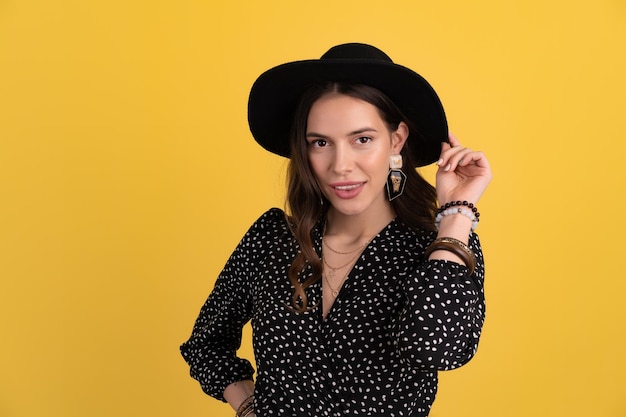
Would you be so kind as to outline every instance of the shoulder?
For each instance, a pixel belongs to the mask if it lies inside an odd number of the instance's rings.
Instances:
[[[288,227],[288,218],[286,214],[282,209],[274,207],[275,208],[271,208],[262,214],[255,222],[252,226],[263,227]]]
[[[395,227],[392,229],[394,233],[393,239],[397,240],[401,246],[410,251],[421,252],[436,238],[437,231],[421,229],[412,227],[398,218],[395,222]]]
[[[236,256],[243,256],[247,259],[253,261],[258,261],[264,257],[278,242],[290,241],[291,232],[288,226],[287,217],[283,211],[277,208],[272,208],[263,213],[249,228],[239,243],[235,251]]]
[[[277,238],[289,232],[288,218],[284,211],[278,208],[271,208],[262,214],[252,225],[246,234],[246,237],[251,238]]]

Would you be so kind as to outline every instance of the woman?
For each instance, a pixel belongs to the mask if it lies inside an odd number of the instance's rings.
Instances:
[[[287,198],[288,214],[272,208],[257,220],[232,254],[201,311],[190,339],[181,346],[182,354],[206,393],[231,404],[239,416],[427,416],[435,396],[438,370],[453,369],[469,361],[475,353],[484,318],[483,278],[484,266],[478,238],[473,232],[480,218],[475,205],[492,177],[485,155],[463,147],[454,136],[448,135],[446,118],[437,95],[423,78],[408,68],[393,63],[384,52],[365,44],[346,44],[331,48],[321,59],[293,62],[275,67],[259,77],[252,88],[249,101],[249,124],[254,137],[267,150],[290,158]],[[254,383],[251,363],[236,356],[241,340],[241,327],[251,319],[258,376]],[[435,162],[438,166],[436,190],[412,168]]]

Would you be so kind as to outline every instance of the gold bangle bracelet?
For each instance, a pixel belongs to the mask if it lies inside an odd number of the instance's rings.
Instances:
[[[250,406],[241,412],[240,417],[246,417],[254,413],[254,408],[252,404],[250,404]]]
[[[251,395],[246,398],[241,403],[236,411],[236,417],[242,417],[250,413],[248,410],[253,409],[254,395]]]
[[[424,257],[427,259],[435,250],[445,250],[454,254],[460,258],[469,270],[469,275],[472,274],[476,265],[476,258],[474,252],[463,242],[457,239],[449,237],[442,237],[434,240],[427,248],[424,253]]]

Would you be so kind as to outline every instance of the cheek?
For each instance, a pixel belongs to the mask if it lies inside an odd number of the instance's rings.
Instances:
[[[389,156],[382,154],[384,155],[378,155],[375,157],[369,159],[368,162],[369,169],[373,172],[380,173],[380,175],[386,176],[388,172],[389,168]]]
[[[323,159],[318,156],[317,157],[313,157],[309,156],[308,161],[312,172],[316,178],[316,179],[320,177],[324,171],[324,163]]]

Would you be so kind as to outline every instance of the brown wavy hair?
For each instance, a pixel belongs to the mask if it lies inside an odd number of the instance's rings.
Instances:
[[[409,135],[401,152],[405,168],[414,166],[411,156],[411,138],[420,134],[389,98],[377,89],[366,85],[338,82],[332,82],[322,85],[312,86],[302,95],[294,116],[290,137],[290,161],[287,174],[286,210],[289,215],[289,223],[300,249],[289,268],[288,277],[294,289],[288,309],[298,313],[313,309],[317,305],[309,306],[306,289],[321,279],[323,267],[321,259],[314,249],[312,232],[317,222],[325,215],[329,205],[318,184],[309,162],[306,137],[307,122],[310,109],[317,100],[327,93],[340,93],[366,102],[375,106],[391,132],[398,129],[400,122],[404,121],[409,128]],[[434,218],[437,207],[435,188],[425,180],[421,176],[415,169],[404,169],[407,179],[403,194],[395,199],[391,203],[399,219],[413,229],[434,230]],[[301,280],[300,276],[308,263],[311,268],[311,275]]]

